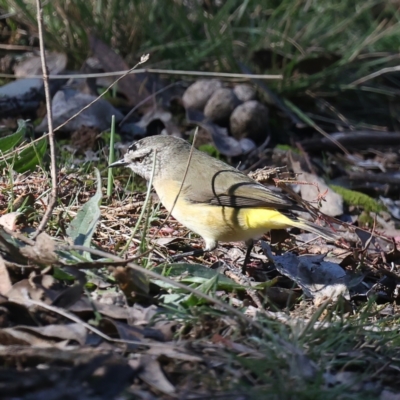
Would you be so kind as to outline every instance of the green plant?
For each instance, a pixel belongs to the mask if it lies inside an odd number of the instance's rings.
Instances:
[[[47,139],[44,138],[35,143],[28,144],[24,143],[26,137],[27,127],[26,122],[22,120],[18,120],[18,128],[16,132],[10,135],[6,136],[0,138],[0,151],[1,155],[0,162],[0,168],[10,168],[15,171],[20,173],[35,169],[37,165],[41,165],[42,161],[47,149]]]

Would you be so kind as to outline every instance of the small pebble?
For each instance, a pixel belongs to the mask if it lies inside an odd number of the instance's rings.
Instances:
[[[251,100],[255,100],[256,98],[256,93],[255,89],[251,86],[247,84],[239,84],[235,86],[233,90],[238,99],[244,102]]]
[[[222,87],[221,81],[217,80],[211,80],[203,79],[195,82],[190,86],[186,90],[182,98],[185,108],[193,108],[199,110],[203,110],[207,102],[216,90]]]
[[[208,101],[205,107],[204,112],[205,115],[209,120],[222,126],[227,126],[229,122],[229,118],[234,109],[240,104],[240,101],[232,90],[228,88],[221,88],[216,90]]]
[[[268,124],[269,120],[268,113],[268,108],[256,100],[251,100],[240,105],[232,112],[230,119],[230,127],[232,135],[237,139],[248,138],[253,140],[257,143],[262,143],[268,135]]]

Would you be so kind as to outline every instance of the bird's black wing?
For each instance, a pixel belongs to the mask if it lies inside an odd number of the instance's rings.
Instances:
[[[201,179],[202,182],[207,182],[201,189],[193,190],[192,184],[187,186],[184,191],[188,200],[193,202],[232,207],[246,207],[269,208],[283,210],[304,211],[303,207],[293,200],[280,189],[276,187],[268,187],[264,186],[245,175],[239,171],[232,168],[228,168],[219,171],[207,179]],[[201,169],[197,174],[202,174]],[[195,178],[190,180],[195,183]]]

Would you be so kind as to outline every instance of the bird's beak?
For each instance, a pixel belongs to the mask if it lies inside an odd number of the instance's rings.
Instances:
[[[129,164],[125,159],[121,159],[109,165],[108,168],[112,168],[119,167],[127,166]]]

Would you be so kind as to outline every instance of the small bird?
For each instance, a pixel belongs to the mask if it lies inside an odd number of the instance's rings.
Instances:
[[[244,272],[253,246],[253,240],[258,238],[271,229],[281,229],[296,227],[319,235],[329,240],[337,240],[337,235],[327,229],[296,215],[294,211],[308,212],[306,209],[276,187],[266,187],[234,168],[194,148],[188,167],[188,162],[192,146],[184,140],[176,137],[159,135],[141,139],[130,146],[123,159],[112,163],[109,167],[126,166],[149,182],[152,173],[154,152],[156,152],[153,180],[153,186],[165,208],[170,212],[173,206],[172,216],[182,224],[203,238],[205,246],[202,252],[212,251],[216,248],[219,241],[224,242],[245,241],[248,247],[242,272]],[[186,176],[182,187],[181,185],[186,171]]]

